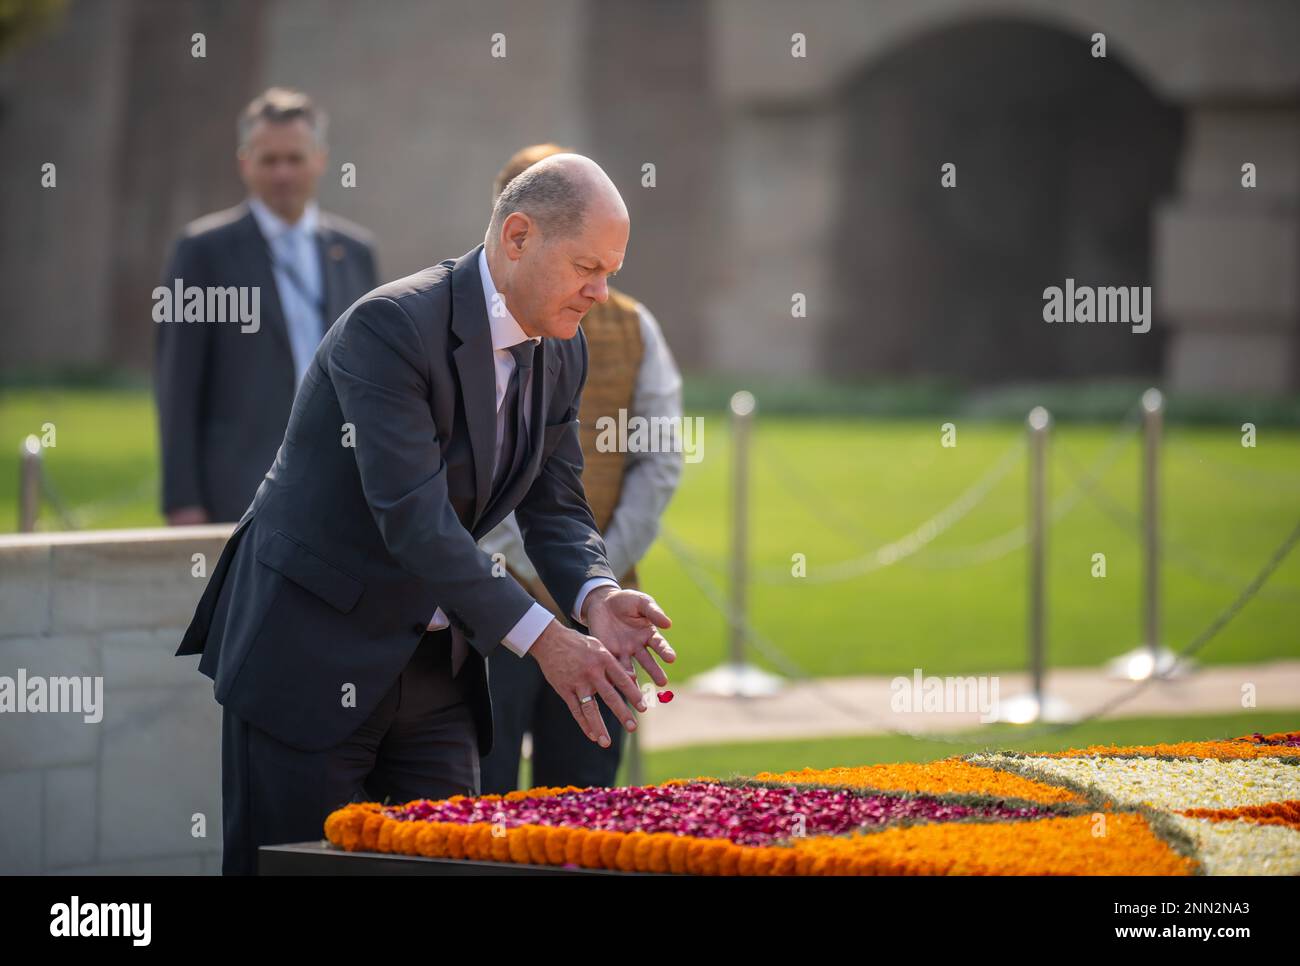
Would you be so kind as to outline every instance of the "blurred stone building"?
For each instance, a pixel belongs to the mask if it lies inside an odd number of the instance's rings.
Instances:
[[[0,374],[110,366],[147,371],[153,338],[149,302],[170,239],[187,220],[240,199],[234,164],[234,116],[245,101],[271,83],[304,87],[330,112],[331,169],[321,203],[378,232],[382,274],[391,278],[472,248],[486,227],[492,174],[517,146],[546,139],[574,145],[599,160],[623,190],[634,224],[622,286],[652,306],[686,370],[853,378],[939,376],[974,384],[1151,373],[1176,388],[1226,392],[1300,390],[1300,5],[1286,0],[588,0],[357,3],[352,0],[72,0],[64,17],[0,61]],[[1156,310],[1152,331],[1043,323],[1043,289],[1072,277],[1081,285],[1152,286]],[[356,164],[357,187],[341,187],[339,165]],[[44,163],[57,164],[57,188],[39,186]],[[943,164],[955,164],[956,188],[939,185]],[[1241,186],[1244,163],[1256,165],[1257,187]],[[204,34],[206,57],[192,57],[193,34]],[[1094,57],[1094,33],[1105,34],[1106,57]],[[492,57],[494,35],[504,36],[505,57]]]

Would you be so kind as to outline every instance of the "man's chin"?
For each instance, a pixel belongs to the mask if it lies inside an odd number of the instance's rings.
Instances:
[[[553,337],[565,340],[573,338],[577,333],[581,317],[572,312],[564,312],[556,322],[553,328],[554,333]]]
[[[305,209],[306,201],[293,196],[270,194],[264,198],[266,205],[278,216],[286,219]]]

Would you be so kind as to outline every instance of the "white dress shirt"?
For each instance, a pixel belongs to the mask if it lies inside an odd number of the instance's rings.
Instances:
[[[327,320],[321,319],[322,273],[316,238],[319,222],[319,209],[315,201],[310,201],[297,223],[291,224],[283,220],[259,199],[254,197],[249,199],[249,206],[273,254],[273,272],[277,294],[286,326],[295,369],[295,389],[302,379],[313,357],[325,330]]]
[[[621,492],[603,536],[612,570],[621,577],[640,561],[656,538],[660,518],[680,482],[683,459],[681,451],[662,449],[658,451],[631,451],[627,453]],[[644,350],[635,385],[630,416],[680,418],[682,414],[682,378],[659,325],[646,307],[638,302],[637,307]],[[479,547],[489,554],[501,553],[508,565],[528,581],[535,581],[538,575],[526,555],[519,527],[513,512],[479,541]]]
[[[503,297],[499,297],[490,273],[484,248],[480,252],[478,263],[490,328],[495,367],[496,445],[494,468],[500,460],[512,456],[502,452],[502,446],[506,414],[503,405],[509,382],[516,365],[510,347],[525,341],[540,343],[541,337],[529,337],[509,312]],[[550,611],[536,601],[500,642],[522,657],[554,618]],[[597,576],[585,582],[581,587],[571,614],[580,623],[582,606],[590,591],[603,584],[618,587],[617,581]],[[526,428],[531,424],[529,401],[534,380],[531,370],[526,384],[521,387],[519,404],[523,409]],[[440,630],[449,626],[449,621],[440,606],[435,612],[428,626],[428,630]]]

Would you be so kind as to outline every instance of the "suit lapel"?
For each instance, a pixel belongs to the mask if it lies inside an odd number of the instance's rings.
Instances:
[[[491,493],[492,468],[496,438],[495,375],[489,323],[478,266],[480,245],[456,261],[452,273],[452,331],[460,341],[453,354],[462,392],[475,473],[475,525],[482,516]]]
[[[236,256],[241,261],[244,271],[261,293],[262,320],[292,360],[292,351],[272,269],[268,244],[256,222],[256,218],[245,202],[243,206],[245,211],[244,217],[238,223],[241,239]]]

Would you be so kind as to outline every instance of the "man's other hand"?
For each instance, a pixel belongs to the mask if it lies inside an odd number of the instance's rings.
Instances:
[[[628,733],[636,730],[635,718],[628,709],[629,702],[640,711],[646,711],[645,703],[634,677],[628,674],[600,640],[566,627],[554,618],[527,652],[537,661],[548,683],[565,702],[575,720],[591,740],[607,748],[611,740],[595,699],[597,695],[623,722]]]
[[[202,506],[190,506],[175,509],[167,512],[166,517],[168,525],[173,526],[198,525],[210,523],[207,511]]]

